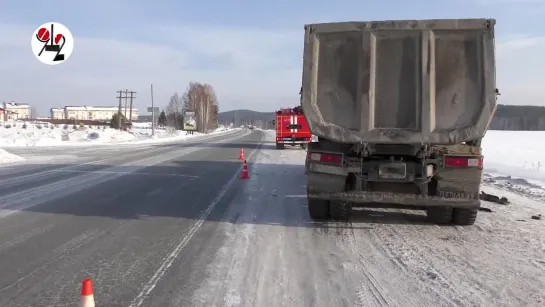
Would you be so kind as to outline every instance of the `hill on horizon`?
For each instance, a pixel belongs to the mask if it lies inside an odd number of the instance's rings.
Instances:
[[[490,125],[490,130],[503,130],[526,131],[545,131],[545,106],[517,105],[503,105],[499,104],[497,108],[495,116]],[[219,123],[222,124],[236,123],[237,126],[251,124],[260,125],[264,128],[272,128],[271,122],[274,118],[274,111],[268,112],[261,112],[243,109],[241,110],[233,110],[219,113]]]
[[[218,119],[220,124],[224,124],[235,123],[235,126],[246,125],[250,124],[259,125],[264,128],[268,128],[272,127],[272,121],[274,118],[274,111],[268,112],[261,112],[243,109],[241,110],[236,110],[221,112],[220,111],[218,115]]]

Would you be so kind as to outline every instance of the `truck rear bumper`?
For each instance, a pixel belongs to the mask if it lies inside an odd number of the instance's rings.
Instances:
[[[308,141],[278,141],[275,143],[286,144],[306,144],[310,142]]]
[[[433,207],[446,206],[456,208],[480,208],[480,200],[453,198],[447,198],[436,196],[409,194],[386,192],[376,192],[353,191],[349,192],[310,193],[306,195],[309,198],[316,198],[337,201],[353,202],[356,206],[359,204],[363,206],[367,203],[392,204],[409,206],[424,207]]]

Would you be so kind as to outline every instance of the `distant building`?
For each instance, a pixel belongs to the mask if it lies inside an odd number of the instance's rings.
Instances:
[[[106,107],[96,106],[66,106],[63,108],[51,108],[50,113],[51,119],[69,119],[92,120],[111,120],[114,114],[118,113],[118,107],[110,106],[112,107],[104,106]],[[132,110],[132,120],[138,120],[139,115],[138,113],[138,109],[134,108]],[[125,115],[128,119],[130,115],[130,109],[126,109],[122,108],[121,113]]]
[[[65,113],[63,108],[51,108],[50,111],[50,115],[51,119],[65,119]]]
[[[10,120],[25,119],[29,119],[31,115],[30,105],[26,104],[16,103],[12,102],[10,103],[4,102],[2,105],[3,112],[4,118],[5,121]]]

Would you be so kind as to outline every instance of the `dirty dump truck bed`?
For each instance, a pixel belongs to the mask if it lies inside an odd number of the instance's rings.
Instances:
[[[440,144],[450,144],[477,139],[484,136],[496,108],[494,33],[495,19],[456,19],[452,20],[426,20],[330,23],[305,25],[305,32],[302,104],[308,122],[313,134],[340,143],[354,143],[365,142],[374,143],[419,144],[423,143]]]

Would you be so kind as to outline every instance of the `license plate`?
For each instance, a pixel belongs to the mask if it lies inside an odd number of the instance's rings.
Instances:
[[[404,179],[406,176],[406,164],[404,163],[386,163],[388,164],[383,164],[379,165],[379,178],[386,179]]]

